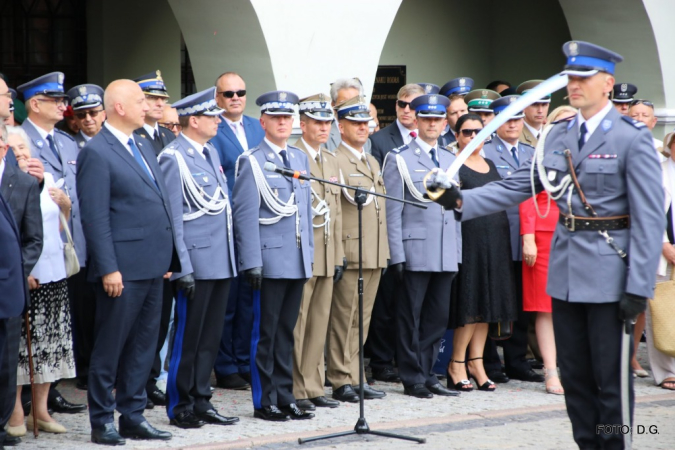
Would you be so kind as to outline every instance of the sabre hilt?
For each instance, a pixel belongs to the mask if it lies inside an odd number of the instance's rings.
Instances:
[[[434,169],[426,174],[423,180],[423,185],[426,191],[427,197],[433,201],[439,203],[447,209],[453,209],[457,200],[462,198],[458,183],[453,179],[448,176],[446,172],[439,169]]]

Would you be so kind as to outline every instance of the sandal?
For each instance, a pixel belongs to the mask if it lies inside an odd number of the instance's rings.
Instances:
[[[675,380],[671,379],[669,380],[664,380],[660,385],[660,386],[662,389],[671,390],[675,390]]]
[[[448,389],[453,389],[459,391],[473,391],[474,387],[467,378],[459,382],[455,383],[453,378],[448,369],[447,372],[447,385]],[[465,364],[466,361],[460,361],[451,359],[450,362],[451,363]]]
[[[471,374],[467,367],[468,376],[474,379],[478,386],[477,389],[481,391],[486,391],[491,392],[496,390],[496,386],[494,382],[488,378],[483,384],[480,384],[477,378]],[[480,360],[484,357],[476,357],[467,359],[467,361]]]
[[[544,368],[544,372],[546,387],[546,391],[548,394],[559,395],[564,395],[564,390],[559,381],[557,385],[549,386],[548,381],[555,378],[559,380],[558,374],[556,368],[552,369],[548,369]]]

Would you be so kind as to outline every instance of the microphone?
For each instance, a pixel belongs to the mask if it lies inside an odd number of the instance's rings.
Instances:
[[[311,177],[305,175],[301,175],[299,171],[295,171],[291,169],[283,167],[278,167],[273,162],[267,161],[263,167],[265,171],[275,172],[280,174],[298,179],[305,180],[311,180]]]

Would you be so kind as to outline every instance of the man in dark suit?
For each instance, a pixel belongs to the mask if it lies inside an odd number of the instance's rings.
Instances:
[[[150,110],[146,113],[143,126],[135,130],[135,134],[151,142],[155,153],[157,157],[163,149],[175,139],[175,134],[165,127],[158,126],[158,122],[162,119],[169,96],[159,70],[134,79],[143,91]],[[171,318],[171,311],[173,307],[173,291],[169,279],[165,278],[163,282],[162,299],[162,305],[160,317],[158,339],[153,364],[146,385],[147,402],[146,409],[152,409],[156,405],[167,406],[166,394],[158,388],[156,382],[161,372],[161,363],[160,352],[164,345],[169,329]]]
[[[394,273],[387,271],[382,277],[373,308],[369,336],[365,348],[365,354],[370,356],[370,365],[374,379],[387,382],[398,382],[399,378],[394,369],[394,360],[397,342],[396,329],[396,316],[394,292],[400,287]],[[409,104],[419,96],[425,94],[425,89],[417,84],[407,84],[400,89],[397,95],[396,108],[397,120],[371,136],[372,154],[381,166],[387,153],[394,149],[409,143],[417,137],[417,125],[415,111]]]
[[[17,322],[20,334],[20,316],[26,305],[27,295],[26,277],[22,266],[21,243],[19,231],[15,223],[9,206],[0,193],[0,255],[0,271],[7,275],[0,278],[0,290],[3,294],[0,298],[0,393],[0,449],[6,444],[16,445],[21,439],[13,439],[10,443],[6,434],[5,427],[13,411],[16,398],[16,373],[18,353],[18,343],[12,346],[9,341],[18,338],[17,332],[12,332],[11,328],[16,328],[12,322]],[[15,381],[10,380],[13,372]],[[3,141],[0,145],[5,146]]]
[[[78,156],[77,186],[82,208],[82,220],[90,258],[88,277],[95,285],[96,297],[95,342],[90,365],[88,398],[93,443],[119,445],[126,443],[123,437],[168,440],[172,434],[153,428],[143,416],[146,400],[145,386],[154,357],[161,309],[162,278],[168,271],[181,270],[176,253],[172,216],[163,177],[150,142],[132,133],[142,125],[149,107],[141,88],[130,80],[117,80],[109,85],[104,96],[107,120],[102,129],[82,150]],[[114,425],[114,409],[121,413],[119,434]]]
[[[217,135],[209,141],[217,150],[226,179],[229,193],[233,191],[235,176],[235,165],[239,156],[244,152],[259,145],[265,135],[258,119],[243,114],[246,106],[246,86],[244,80],[235,72],[226,72],[216,79],[216,100],[219,107],[225,110],[221,117]],[[214,368],[218,386],[227,389],[247,389],[250,385],[250,335],[253,322],[251,287],[243,277],[237,277],[232,280],[219,351]]]

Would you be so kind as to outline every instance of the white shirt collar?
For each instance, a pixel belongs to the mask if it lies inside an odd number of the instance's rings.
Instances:
[[[315,150],[312,146],[305,141],[303,137],[300,138],[307,149],[312,159],[315,160],[317,155],[320,154],[320,149],[319,151]]]
[[[280,151],[283,150],[287,150],[286,148],[282,148],[273,143],[266,138],[268,137],[265,137],[264,140],[271,149],[278,155],[279,155]],[[289,156],[287,153],[287,157]]]
[[[538,137],[542,131],[543,130],[543,126],[538,129],[536,129],[531,126],[525,121],[524,120],[524,124],[529,130],[534,137],[538,139]]]
[[[406,127],[402,125],[398,119],[396,119],[396,123],[401,134],[404,144],[408,144],[414,139],[410,135],[411,132],[415,132],[417,135],[417,129],[411,130],[407,129]]]
[[[193,140],[181,132],[180,135],[181,136],[187,140],[191,147],[194,147],[197,153],[205,159],[203,152],[205,145],[202,145]]]
[[[128,143],[129,138],[133,139],[133,135],[126,135],[121,131],[117,129],[113,126],[107,121],[103,123],[107,128],[122,144],[130,153],[132,153]]]
[[[500,141],[505,147],[510,154],[511,152],[511,150],[514,146],[518,151],[518,142],[516,142],[515,146],[514,144],[510,144],[505,141],[500,137],[497,134],[496,138],[500,140]]]
[[[83,139],[87,142],[93,138],[90,137],[80,130],[79,133]]]
[[[28,118],[25,120],[28,121],[37,131],[40,135],[41,138],[45,140],[47,139],[47,136],[54,136],[54,132],[53,128],[52,130],[48,132],[36,124]]]
[[[146,123],[144,123],[143,128],[146,130],[149,135],[151,139],[154,138],[156,131],[158,135],[159,133],[157,122],[154,127],[151,126]]]
[[[415,142],[422,150],[426,152],[427,155],[430,155],[430,150],[437,147],[431,146],[425,142],[418,136],[415,140]],[[435,156],[438,157],[438,155]]]
[[[365,154],[365,152],[357,150],[347,144],[346,143],[343,139],[341,143],[341,144],[351,152],[352,152],[354,156],[358,159],[361,159],[363,154],[364,156]]]
[[[586,121],[582,115],[580,110],[577,114],[577,130],[580,131],[581,123],[586,123],[586,127],[587,131],[585,142],[587,142],[599,125],[606,115],[610,112],[613,107],[613,103],[608,100],[606,106],[593,116]]]

